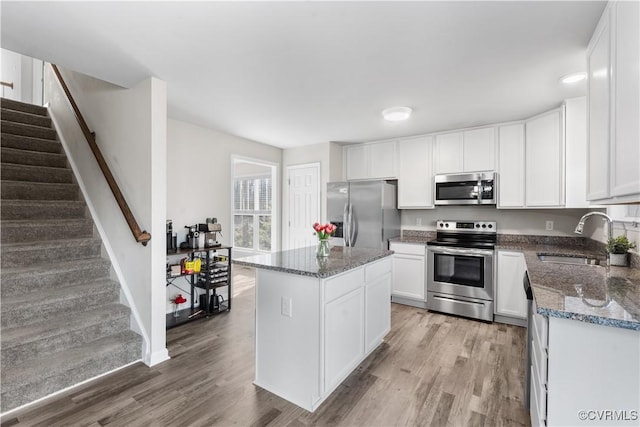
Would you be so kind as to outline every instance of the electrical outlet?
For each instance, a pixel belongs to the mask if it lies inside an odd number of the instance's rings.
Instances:
[[[422,219],[421,217],[417,217],[416,220],[416,226],[422,226]]]
[[[281,313],[283,316],[292,317],[292,299],[283,297],[281,299]]]
[[[554,222],[552,221],[546,221],[546,230],[549,231],[553,230],[554,228]]]

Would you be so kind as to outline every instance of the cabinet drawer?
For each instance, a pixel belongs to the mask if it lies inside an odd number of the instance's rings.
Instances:
[[[534,373],[538,378],[538,383],[544,385],[547,383],[547,370],[548,360],[546,350],[542,349],[537,339],[533,338],[532,341],[532,350],[531,354],[532,362],[532,366]]]
[[[325,289],[325,302],[329,302],[357,288],[364,286],[365,277],[364,268],[360,266],[359,268],[326,280],[324,285]]]
[[[395,243],[391,243],[389,248],[399,254],[420,255],[425,256],[426,252],[426,248],[424,244],[417,244]]]
[[[546,389],[538,384],[536,376],[532,367],[531,379],[532,377],[530,393],[530,403],[531,425],[534,426],[546,426]]]
[[[533,316],[533,332],[532,337],[537,340],[539,345],[542,350],[547,350],[548,334],[548,318],[534,313]]]
[[[390,273],[392,268],[391,257],[388,257],[381,260],[365,266],[365,281],[368,283],[378,278],[387,273]]]

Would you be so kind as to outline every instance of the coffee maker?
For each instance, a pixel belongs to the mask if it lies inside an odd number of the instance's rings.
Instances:
[[[187,248],[195,249],[205,246],[200,244],[200,240],[205,238],[201,236],[198,225],[192,225],[190,226],[184,226],[189,230],[186,237],[187,240],[186,243]]]
[[[206,224],[200,224],[205,226],[205,247],[209,248],[221,246],[221,244],[217,240],[217,233],[220,233],[222,236],[221,229],[221,224],[217,223],[217,218],[206,218]]]

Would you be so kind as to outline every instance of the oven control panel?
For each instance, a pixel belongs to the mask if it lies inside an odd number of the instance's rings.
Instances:
[[[497,227],[497,223],[494,221],[461,221],[441,220],[437,220],[436,223],[437,231],[467,232],[474,233],[482,232],[485,233],[496,233]]]

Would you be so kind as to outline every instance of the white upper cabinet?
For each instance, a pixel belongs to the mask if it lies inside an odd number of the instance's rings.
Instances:
[[[445,134],[437,135],[435,140],[434,161],[435,174],[450,173],[458,173],[463,171],[463,132],[456,132]]]
[[[609,89],[610,81],[610,31],[609,10],[607,7],[591,40],[587,55],[588,77],[588,145],[587,166],[588,170],[587,189],[587,199],[592,200],[605,199],[609,194],[609,99],[610,93]]]
[[[433,208],[433,170],[432,166],[433,150],[433,137],[425,137],[421,138],[398,141],[398,209],[408,209]]]
[[[565,208],[585,208],[589,207],[586,197],[586,187],[587,175],[586,171],[587,157],[586,153],[587,141],[586,96],[574,98],[565,100],[565,144],[566,162],[565,185],[566,193]]]
[[[495,170],[495,127],[489,127],[487,128],[473,129],[462,132],[458,132],[436,135],[434,154],[434,168],[436,174],[469,172]]]
[[[587,51],[587,59],[589,79],[588,92],[588,172],[588,199],[607,204],[640,202],[640,119],[640,11],[640,3],[621,1],[608,4],[593,35]]]
[[[523,208],[525,205],[525,140],[524,123],[518,123],[499,127],[498,154],[498,208]]]
[[[389,142],[353,145],[345,147],[346,171],[347,180],[373,179],[390,178],[396,178],[396,141]]]
[[[633,201],[640,202],[640,28],[640,3],[636,1],[621,1],[614,4],[614,55],[613,68],[614,72],[612,81],[614,90],[613,99],[613,121],[611,145],[611,195],[615,197],[634,196]]]
[[[463,172],[484,171],[488,171],[495,170],[495,127],[484,128],[465,131],[463,135]]]
[[[359,145],[348,146],[345,150],[346,152],[345,160],[346,158],[346,174],[347,180],[367,179],[368,175],[368,149],[366,145],[357,144]]]
[[[526,190],[525,199],[527,207],[562,207],[564,203],[564,151],[563,110],[562,108],[538,116],[526,121],[525,126],[525,176]]]

